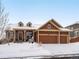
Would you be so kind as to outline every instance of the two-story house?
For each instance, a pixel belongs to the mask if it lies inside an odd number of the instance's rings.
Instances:
[[[71,42],[79,42],[79,22],[77,22],[75,23],[70,25],[65,28],[67,28],[73,31],[70,32]]]

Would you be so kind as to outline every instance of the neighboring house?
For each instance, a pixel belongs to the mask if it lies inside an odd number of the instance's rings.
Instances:
[[[70,40],[71,38],[70,42],[79,42],[79,22],[77,22],[73,24],[66,27],[67,28],[73,31],[70,32],[70,38],[71,36]]]
[[[70,36],[73,37],[79,37],[79,22],[78,22],[76,23],[75,23],[66,27],[67,28],[73,31],[70,32]]]
[[[41,25],[37,26],[32,26],[32,24],[33,23],[29,22],[25,25],[21,22],[19,22],[17,26],[12,26],[8,29],[6,29],[6,38],[8,41],[15,42],[26,42],[30,40],[28,39],[32,39],[36,42],[41,43],[69,43],[70,41],[69,32],[71,31],[68,29],[64,28],[53,19],[52,19],[47,22]]]

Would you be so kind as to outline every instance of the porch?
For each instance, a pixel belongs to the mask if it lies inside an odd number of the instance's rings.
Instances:
[[[14,30],[14,35],[13,42],[22,42],[31,41],[29,40],[36,41],[34,40],[35,36],[34,38],[35,31],[33,30]]]

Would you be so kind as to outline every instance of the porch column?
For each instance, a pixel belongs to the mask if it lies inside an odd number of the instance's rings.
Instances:
[[[70,33],[69,31],[69,44],[71,39]]]
[[[38,44],[39,42],[39,29],[38,31]]]
[[[34,30],[33,33],[33,39],[35,42],[34,37]]]
[[[60,44],[60,31],[58,31],[58,44]]]
[[[17,38],[15,36],[16,34],[14,29],[14,38],[13,42],[15,42],[15,38]]]
[[[17,38],[19,42],[19,32],[18,30],[17,35],[18,37]]]
[[[68,32],[67,41],[67,43],[70,43],[70,32]]]
[[[9,42],[11,37],[9,36],[11,35],[10,32],[11,31],[7,31],[9,32],[8,41]]]
[[[8,35],[8,31],[6,31],[6,40],[8,41],[9,40]]]
[[[24,43],[26,40],[26,30],[24,30]]]

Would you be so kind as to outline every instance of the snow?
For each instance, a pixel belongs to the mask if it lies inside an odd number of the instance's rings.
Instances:
[[[23,27],[19,27],[18,24],[8,24],[6,28],[6,30],[10,30],[17,29],[31,29],[36,30],[40,28],[42,26],[47,23],[46,21],[40,24],[33,24],[32,27],[29,27],[24,25]],[[72,30],[65,28],[59,28],[61,32],[62,31],[72,31]]]
[[[33,43],[28,44],[30,43],[11,43],[8,45],[9,44],[0,45],[0,58],[7,58],[16,57],[20,57],[33,56],[38,56],[51,55],[49,51],[42,48],[42,47],[35,43],[31,44]]]
[[[74,43],[64,44],[43,44],[43,48],[44,48],[51,52],[53,56],[61,57],[62,56],[63,58],[65,54],[65,58],[67,56],[68,58],[68,55],[72,56],[76,54],[77,56],[77,53],[79,57],[79,41],[78,43]]]
[[[61,31],[72,31],[72,30],[65,28],[60,28]]]
[[[20,57],[35,57],[48,56],[61,56],[75,54],[79,54],[79,42],[77,43],[61,44],[41,44],[41,47],[39,44],[35,43],[32,44],[32,43],[25,42],[27,43],[23,42],[25,43],[14,43],[4,44],[0,45],[0,58],[7,58]]]

